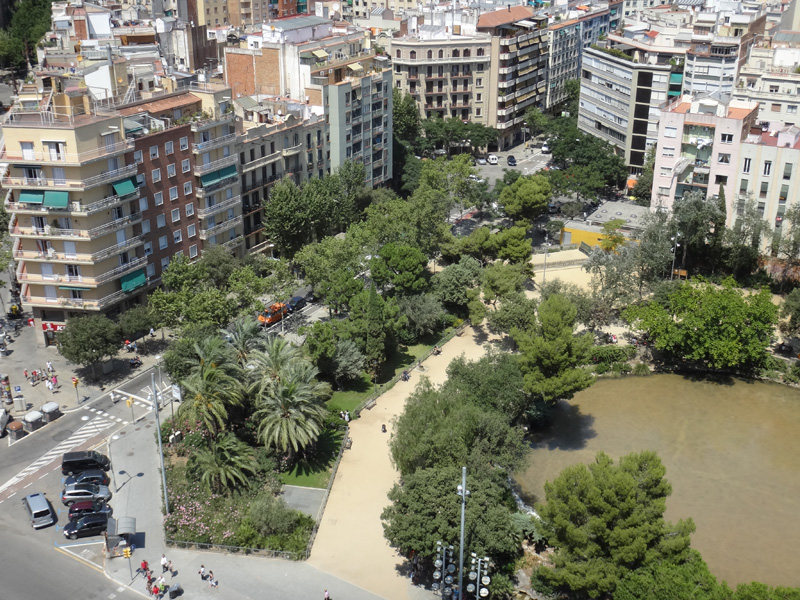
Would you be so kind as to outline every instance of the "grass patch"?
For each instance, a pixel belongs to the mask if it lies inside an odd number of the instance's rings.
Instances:
[[[330,479],[332,468],[344,438],[344,432],[340,430],[332,430],[328,429],[321,434],[313,455],[296,462],[291,470],[280,474],[281,484],[315,488],[326,488]]]

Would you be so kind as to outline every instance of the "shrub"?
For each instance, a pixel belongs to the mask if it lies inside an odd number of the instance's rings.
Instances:
[[[270,493],[266,494],[261,493],[251,504],[248,515],[250,521],[259,534],[265,537],[273,535],[281,535],[290,533],[296,526],[300,513],[287,507],[284,502]]]
[[[608,372],[610,368],[610,364],[605,362],[599,364],[595,367],[594,371],[597,375],[601,375],[606,373]]]
[[[261,544],[262,539],[255,527],[249,519],[245,518],[236,530],[235,537],[235,545],[246,548],[257,548]]]
[[[629,358],[627,349],[631,346],[621,346],[614,344],[608,344],[610,345],[593,346],[590,353],[591,362],[598,364],[604,363],[609,364],[616,362],[624,361]],[[632,349],[635,353],[635,348]]]
[[[633,366],[632,374],[636,376],[647,376],[651,374],[651,370],[649,365],[645,363],[640,362]]]

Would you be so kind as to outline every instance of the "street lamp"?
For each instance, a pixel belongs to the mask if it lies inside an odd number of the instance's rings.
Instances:
[[[164,388],[163,384],[162,361],[162,356],[158,354],[155,358],[158,369],[159,375],[160,394],[161,394],[163,399]],[[174,400],[172,397],[170,400],[172,423],[173,431],[175,426],[174,417],[175,419],[174,410]]]
[[[544,244],[545,250],[544,267],[542,279],[542,285],[543,287],[546,281],[546,276],[547,260],[549,252],[549,248],[551,245],[549,242],[545,241]]]
[[[474,551],[471,555],[471,570],[469,574],[469,578],[472,582],[467,585],[467,591],[471,593],[475,593],[476,600],[487,597],[489,593],[488,586],[492,579],[488,576],[490,561],[489,557],[478,558]]]
[[[453,591],[452,585],[454,581],[453,574],[456,568],[452,562],[453,546],[446,546],[441,540],[437,542],[437,557],[434,563],[436,570],[433,574],[433,578],[435,581],[431,586],[434,592],[441,588],[442,595],[448,597],[452,595]],[[438,581],[441,580],[441,585]],[[450,562],[448,563],[448,557]]]
[[[673,256],[671,274],[670,280],[674,279],[675,265],[677,254],[677,250],[680,246],[679,240],[681,233],[677,231],[675,236],[670,238],[673,243],[673,249],[672,247]]]
[[[163,452],[161,429],[159,414],[159,409],[156,391],[155,374],[151,372],[151,385],[154,398],[153,401],[153,409],[155,413],[157,429],[157,435],[159,450],[164,498],[166,515],[170,514],[166,476],[165,472]]]
[[[467,497],[470,495],[470,491],[466,487],[466,468],[465,465],[462,469],[462,483],[457,488],[457,494],[461,499],[461,512],[460,535],[459,569],[459,583],[458,587],[459,599],[460,600],[463,587],[464,550],[465,509]]]

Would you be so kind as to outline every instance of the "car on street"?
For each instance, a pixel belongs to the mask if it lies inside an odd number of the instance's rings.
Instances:
[[[547,154],[551,152],[551,150],[549,141],[545,141],[542,145],[541,147],[541,151],[543,154]]]
[[[64,528],[63,533],[66,538],[74,540],[80,537],[86,537],[100,534],[108,528],[108,516],[100,513],[96,513],[83,516],[70,521]]]
[[[87,500],[73,503],[69,509],[68,516],[69,520],[74,520],[86,515],[100,513],[109,516],[113,513],[113,509],[104,500]]]
[[[28,514],[32,528],[37,529],[48,526],[56,522],[56,516],[49,502],[43,493],[35,493],[27,496],[22,499],[23,507]]]
[[[78,451],[74,452],[68,452],[63,455],[62,462],[62,475],[71,475],[91,469],[101,469],[105,471],[109,470],[111,465],[108,457],[95,451]]]
[[[262,325],[268,326],[277,323],[285,317],[290,312],[284,303],[274,303],[259,315],[258,320]]]
[[[507,165],[513,167],[517,166],[516,158],[512,155],[508,155],[510,156],[507,156]]]
[[[483,183],[484,179],[478,176],[473,174],[474,175],[469,175],[468,178],[469,180],[475,183]]]
[[[499,161],[498,157],[496,155],[490,154],[487,159],[488,164],[491,165],[497,165]]]
[[[107,486],[110,481],[108,474],[102,470],[98,469],[90,469],[69,477],[65,481],[65,485],[68,485],[82,483],[92,483]]]
[[[477,165],[481,165],[482,166],[487,164],[487,160],[486,157],[482,156],[478,156],[476,161]]]
[[[107,486],[88,483],[75,484],[67,485],[62,492],[61,497],[62,502],[65,506],[69,506],[78,501],[91,500],[103,500],[107,502],[111,499],[111,493]]]
[[[289,313],[293,313],[300,310],[306,306],[306,299],[302,296],[294,296],[288,301],[287,306]]]

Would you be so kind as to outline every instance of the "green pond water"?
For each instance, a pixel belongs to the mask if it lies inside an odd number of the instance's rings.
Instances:
[[[516,477],[523,499],[530,504],[543,498],[544,482],[553,480],[564,467],[579,462],[590,463],[598,451],[604,451],[614,459],[631,452],[647,449],[657,451],[667,469],[666,475],[674,490],[667,502],[666,518],[671,521],[692,516],[697,527],[691,545],[701,552],[715,576],[732,584],[757,580],[772,585],[800,586],[797,554],[800,541],[800,390],[772,384],[731,379],[716,382],[677,375],[655,375],[602,380],[559,407],[551,428],[535,437],[528,467]]]

